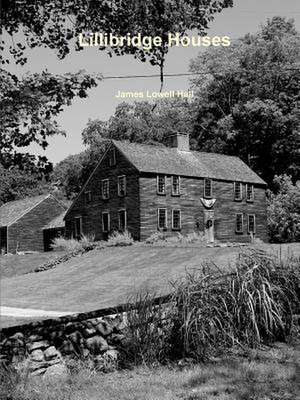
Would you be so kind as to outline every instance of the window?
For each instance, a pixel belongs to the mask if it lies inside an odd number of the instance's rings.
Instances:
[[[166,229],[167,227],[167,210],[164,208],[159,208],[158,211],[158,229]]]
[[[80,217],[75,217],[74,226],[75,234],[75,238],[78,239],[81,237],[82,233],[82,217],[78,216]]]
[[[172,176],[172,194],[173,196],[180,195],[180,177],[178,176]]]
[[[119,220],[119,230],[122,231],[126,230],[127,226],[127,219],[126,210],[119,210],[118,214]]]
[[[241,213],[237,214],[236,215],[236,233],[243,233],[243,214]]]
[[[246,199],[249,203],[250,202],[254,201],[254,188],[252,184],[246,184]]]
[[[166,179],[165,175],[158,175],[157,178],[157,193],[160,194],[165,194],[166,186]]]
[[[212,196],[212,180],[210,179],[205,179],[204,182],[204,197],[207,198],[211,198]]]
[[[104,199],[108,199],[109,197],[109,179],[105,179],[101,181],[101,186],[102,198]]]
[[[91,191],[86,191],[84,194],[85,199],[85,203],[87,204],[91,202],[92,200]]]
[[[181,228],[181,210],[177,209],[173,209],[172,212],[172,229],[175,230],[180,230]]]
[[[109,155],[109,166],[115,166],[116,164],[116,155],[115,150],[114,148],[110,150]]]
[[[118,179],[118,196],[122,197],[126,195],[126,176],[119,176]]]
[[[238,201],[242,200],[242,186],[241,182],[234,182],[234,200],[238,200]]]
[[[110,231],[110,216],[109,212],[103,212],[102,215],[102,231],[105,233]]]
[[[248,214],[248,233],[255,233],[256,228],[255,223],[255,215],[252,214]]]

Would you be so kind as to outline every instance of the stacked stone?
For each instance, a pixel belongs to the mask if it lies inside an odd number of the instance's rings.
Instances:
[[[1,339],[0,348],[0,361],[2,365],[6,365],[11,363],[15,364],[21,361],[25,358],[26,351],[26,347],[24,335],[22,332],[18,332],[2,340]]]
[[[42,375],[46,373],[46,375],[60,375],[66,373],[66,368],[61,354],[54,346],[49,343],[49,341],[39,340],[43,338],[34,336],[29,336],[29,343],[26,345],[29,356],[27,360],[27,369],[31,375]]]
[[[47,376],[56,375],[61,375],[66,373],[66,361],[75,358],[89,358],[100,369],[105,370],[109,370],[117,365],[119,354],[117,348],[123,344],[126,339],[125,332],[126,325],[125,320],[125,314],[122,315],[115,315],[79,320],[50,324],[48,320],[44,327],[43,324],[33,325],[30,329],[26,328],[23,333],[18,332],[1,341],[0,346],[2,361],[14,364],[21,361],[25,361],[27,371],[32,375],[43,375]]]

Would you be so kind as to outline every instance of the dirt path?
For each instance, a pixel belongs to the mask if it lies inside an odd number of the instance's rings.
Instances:
[[[0,309],[0,315],[2,316],[6,316],[19,318],[26,317],[56,317],[73,314],[74,312],[50,311],[26,308],[21,308],[9,307],[1,306]]]

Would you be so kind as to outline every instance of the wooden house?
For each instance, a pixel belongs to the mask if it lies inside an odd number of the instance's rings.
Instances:
[[[159,230],[170,236],[179,232],[184,235],[193,232],[203,232],[210,243],[216,239],[222,241],[248,242],[254,236],[267,241],[266,214],[266,183],[243,162],[239,158],[220,154],[191,151],[189,147],[189,139],[187,135],[177,134],[170,138],[169,147],[137,144],[116,141],[112,141],[107,150],[65,216],[67,236],[79,237],[83,234],[94,235],[96,240],[106,239],[112,231],[122,231],[127,229],[136,240],[143,240]]]
[[[65,211],[65,206],[58,201],[55,197],[50,194],[31,197],[6,203],[0,207],[0,245],[1,253],[13,253],[27,251],[45,251],[44,234],[44,226],[60,215]]]

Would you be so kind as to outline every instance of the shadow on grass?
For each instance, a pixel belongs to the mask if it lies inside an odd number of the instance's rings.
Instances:
[[[106,374],[100,373],[88,364],[82,364],[64,379],[52,381],[37,379],[22,378],[16,374],[7,374],[1,378],[1,385],[0,396],[1,400],[68,400],[72,399],[105,400],[235,400],[296,400],[298,391],[300,389],[297,375],[300,365],[299,348],[283,345],[282,347],[265,350],[258,355],[258,351],[251,351],[243,356],[232,356],[214,363],[206,364],[200,364],[180,370],[176,367],[162,367],[152,368],[140,367],[125,371],[118,371]]]

